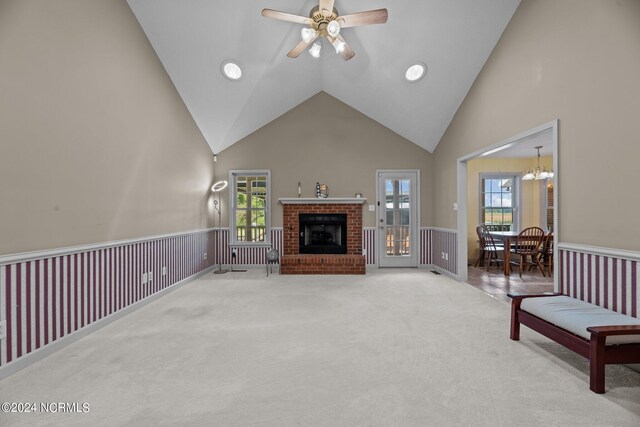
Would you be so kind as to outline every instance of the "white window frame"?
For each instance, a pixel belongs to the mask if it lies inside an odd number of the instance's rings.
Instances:
[[[230,241],[229,246],[234,246],[241,247],[245,246],[258,247],[266,247],[271,246],[271,177],[271,173],[269,169],[261,169],[259,170],[229,170],[229,177],[230,188],[229,195],[229,227]],[[236,231],[236,220],[237,184],[237,176],[266,176],[267,186],[265,217],[265,242],[241,242],[237,241]]]
[[[478,199],[479,223],[484,225],[483,195],[484,196],[483,180],[488,179],[513,179],[513,184],[512,191],[513,195],[512,200],[513,218],[514,220],[512,224],[511,231],[520,231],[521,217],[520,213],[521,199],[521,173],[499,173],[483,172],[479,174]]]

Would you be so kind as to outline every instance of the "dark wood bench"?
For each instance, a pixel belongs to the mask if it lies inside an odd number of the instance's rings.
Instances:
[[[623,364],[640,363],[640,319],[620,314],[561,294],[553,293],[531,295],[514,293],[508,295],[512,300],[510,335],[511,340],[519,341],[521,323],[588,359],[590,363],[590,389],[596,393],[605,393],[605,364]]]

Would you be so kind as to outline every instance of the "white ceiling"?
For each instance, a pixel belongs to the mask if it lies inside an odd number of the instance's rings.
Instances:
[[[344,29],[341,33],[357,55],[347,63],[336,55],[324,39],[321,59],[315,59],[305,52],[295,60],[285,56],[300,40],[301,25],[262,17],[260,13],[264,7],[306,16],[319,0],[298,1],[288,0],[247,1],[197,0],[127,0],[185,103],[214,153],[218,153],[320,91],[328,93],[430,152],[434,150],[521,0],[336,0],[335,6],[341,15],[386,7],[390,14],[386,24]],[[236,60],[243,68],[243,78],[235,82],[224,78],[220,71],[221,63],[228,59]],[[404,78],[405,69],[418,60],[428,66],[427,76],[418,83],[408,83]],[[331,124],[318,123],[318,131]]]
[[[542,146],[540,153],[541,156],[553,156],[553,131],[550,129],[546,129],[542,131],[517,140],[508,148],[486,156],[488,158],[533,158],[537,157],[537,153],[536,146]]]

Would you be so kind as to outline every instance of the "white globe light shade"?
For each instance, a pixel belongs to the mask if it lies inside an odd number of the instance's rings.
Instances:
[[[318,58],[320,57],[321,47],[323,47],[319,44],[315,42],[309,50],[309,52],[314,58]]]
[[[329,22],[327,26],[327,31],[330,36],[335,37],[340,33],[341,28],[339,24],[336,20]]]
[[[302,28],[301,33],[302,40],[306,43],[310,43],[316,36],[316,31],[310,28]]]

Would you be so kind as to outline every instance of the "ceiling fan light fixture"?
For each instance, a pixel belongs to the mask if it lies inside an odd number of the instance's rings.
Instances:
[[[315,58],[319,58],[322,46],[319,43],[315,42],[309,50],[310,55],[314,57]]]
[[[387,23],[388,17],[388,12],[386,8],[371,10],[346,15],[342,15],[334,8],[335,0],[319,0],[318,6],[313,7],[308,16],[303,16],[266,8],[262,10],[261,15],[265,17],[305,25],[305,29],[301,30],[302,41],[297,44],[292,50],[287,53],[287,57],[296,58],[313,43],[316,38],[320,37],[327,38],[337,51],[335,52],[347,62],[356,55],[340,34],[341,28],[348,28]],[[317,53],[317,48],[309,52]]]
[[[417,63],[408,67],[405,73],[405,79],[410,82],[416,82],[422,79],[426,74],[426,65],[422,63]]]
[[[302,40],[306,43],[310,43],[317,35],[317,32],[311,28],[302,28],[301,31],[301,36]]]
[[[334,20],[330,22],[329,23],[326,28],[329,35],[334,38],[338,36],[340,32],[340,24],[335,20]]]
[[[242,71],[240,67],[236,62],[229,60],[222,62],[221,70],[224,76],[230,80],[237,81],[242,77]]]

